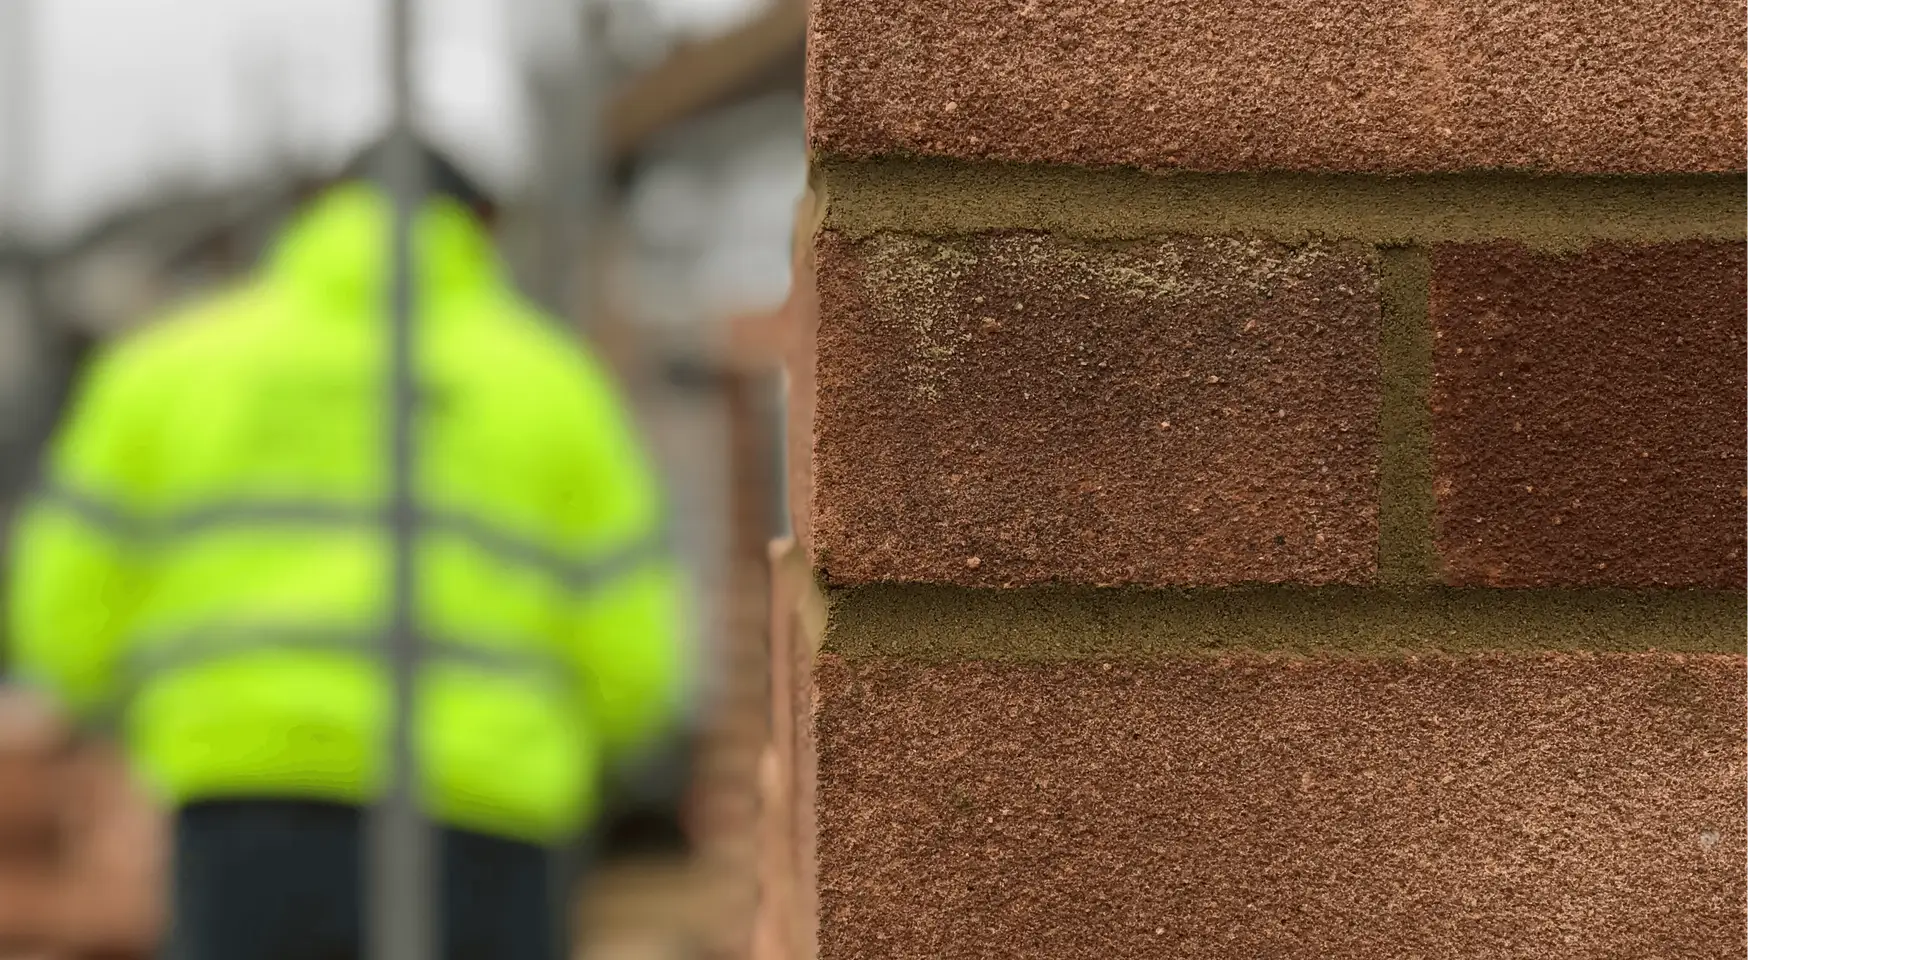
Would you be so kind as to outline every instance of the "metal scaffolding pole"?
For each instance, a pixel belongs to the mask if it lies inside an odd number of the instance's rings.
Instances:
[[[386,789],[373,811],[367,851],[366,954],[371,960],[426,960],[437,955],[436,863],[433,832],[423,809],[414,733],[421,648],[414,618],[416,577],[414,551],[418,514],[414,490],[417,329],[413,215],[422,203],[424,167],[415,133],[412,66],[413,30],[411,0],[389,0],[388,64],[394,114],[382,173],[391,206],[390,431],[391,620],[387,654],[391,696]]]
[[[0,323],[18,324],[13,330],[0,330],[0,336],[24,354],[8,374],[15,382],[0,385],[0,414],[11,421],[0,425],[0,524],[8,521],[13,500],[32,479],[39,458],[32,452],[51,428],[58,410],[62,332],[49,309],[42,269],[44,255],[35,232],[40,140],[38,0],[0,0],[0,142],[4,142],[4,176],[0,176],[0,297],[11,295],[12,304],[0,304]],[[0,544],[0,561],[5,559],[7,544]],[[17,313],[6,317],[9,306]]]
[[[0,181],[0,248],[23,250],[29,243],[27,223],[32,205],[31,198],[35,178],[33,168],[36,129],[35,112],[37,61],[35,48],[33,0],[0,0],[0,85],[6,99],[0,102],[0,114],[4,114],[4,127],[0,127],[7,151],[4,159],[5,179]]]
[[[593,26],[591,5],[584,0],[535,0],[536,16],[551,18],[540,30],[548,42],[536,57],[531,82],[539,109],[538,167],[540,176],[535,269],[531,278],[536,297],[554,314],[577,327],[586,323],[591,310],[595,242],[601,226],[601,176],[597,109],[603,84],[600,46]]]

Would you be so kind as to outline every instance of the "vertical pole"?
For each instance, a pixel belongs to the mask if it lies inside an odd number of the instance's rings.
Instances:
[[[0,65],[7,73],[0,81],[4,86],[5,129],[0,131],[6,143],[5,180],[0,182],[0,247],[23,251],[28,244],[28,222],[34,178],[36,70],[33,0],[0,0]]]
[[[599,226],[600,190],[598,103],[602,81],[599,44],[590,18],[592,10],[586,0],[535,0],[539,16],[552,18],[541,27],[547,42],[536,52],[532,75],[542,135],[538,147],[540,213],[535,228],[540,238],[531,280],[537,299],[556,316],[576,326],[584,324],[591,306],[590,293],[595,236]]]
[[[564,5],[575,36],[579,38],[577,52],[564,76],[564,109],[567,114],[561,204],[561,246],[568,259],[561,267],[563,308],[575,327],[584,327],[590,319],[596,280],[595,240],[600,224],[600,144],[597,106],[603,79],[599,57],[601,47],[592,21],[591,5],[583,0],[574,0]]]
[[[390,425],[392,577],[388,662],[391,697],[386,789],[373,811],[366,861],[370,874],[366,888],[367,956],[372,960],[429,960],[435,956],[438,915],[435,886],[438,866],[432,831],[422,807],[416,752],[415,723],[420,646],[414,620],[415,582],[414,544],[418,514],[414,500],[417,324],[413,218],[423,199],[423,163],[414,133],[411,0],[389,0],[388,68],[395,114],[383,171],[391,211]]]
[[[17,382],[0,385],[0,395],[11,407],[3,413],[14,420],[0,427],[0,524],[9,522],[13,499],[32,478],[38,456],[32,452],[50,431],[55,416],[65,356],[60,329],[48,306],[41,274],[42,252],[36,249],[34,227],[39,139],[37,0],[0,0],[0,142],[4,142],[4,177],[0,177],[0,283],[13,287],[15,316],[0,321],[19,324],[10,334],[15,349],[24,350],[24,368],[11,371]],[[5,559],[6,545],[0,543],[0,561]]]

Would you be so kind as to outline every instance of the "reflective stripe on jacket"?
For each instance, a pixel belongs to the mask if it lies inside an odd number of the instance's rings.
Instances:
[[[224,795],[367,800],[378,790],[387,692],[378,658],[387,618],[390,549],[387,530],[386,204],[374,189],[354,184],[327,194],[290,227],[256,280],[150,328],[117,347],[92,371],[49,456],[47,486],[17,525],[10,600],[15,669],[83,713],[118,715],[143,774],[174,803]],[[602,764],[648,743],[668,721],[687,666],[680,635],[680,576],[665,554],[662,497],[629,429],[617,393],[583,350],[512,293],[481,226],[454,204],[438,200],[422,211],[417,231],[420,278],[418,627],[426,645],[418,733],[425,793],[436,817],[454,825],[532,840],[559,839],[589,817]]]

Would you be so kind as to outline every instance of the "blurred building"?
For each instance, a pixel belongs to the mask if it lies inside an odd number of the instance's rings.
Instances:
[[[669,324],[708,322],[773,309],[785,300],[790,283],[791,233],[795,200],[805,188],[806,164],[800,91],[776,89],[715,107],[662,134],[637,169],[624,211],[634,238],[629,283],[634,293],[631,300],[646,322]]]

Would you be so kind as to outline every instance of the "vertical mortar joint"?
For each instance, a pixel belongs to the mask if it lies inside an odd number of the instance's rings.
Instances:
[[[1432,262],[1428,251],[1420,246],[1379,247],[1382,322],[1381,326],[1380,499],[1379,581],[1388,586],[1414,586],[1432,583],[1438,576],[1438,560],[1434,542],[1434,503],[1429,396],[1432,370],[1432,337],[1427,305]]]

